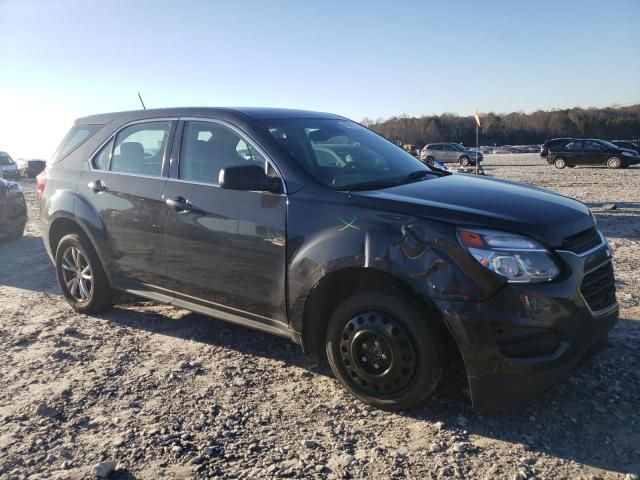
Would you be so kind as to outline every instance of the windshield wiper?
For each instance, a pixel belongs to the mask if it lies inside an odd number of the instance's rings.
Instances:
[[[417,171],[411,172],[406,178],[404,181],[408,181],[421,178],[433,172],[430,170],[419,170]]]
[[[391,182],[387,181],[385,182],[365,182],[348,185],[340,187],[338,190],[347,191],[372,190],[388,188],[399,185],[399,182]]]

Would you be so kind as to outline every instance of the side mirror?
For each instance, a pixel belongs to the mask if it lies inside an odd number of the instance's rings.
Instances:
[[[282,184],[280,179],[267,176],[262,167],[255,165],[242,165],[240,166],[232,166],[222,169],[219,174],[219,186],[225,189],[249,191],[266,191],[276,193],[282,193]]]

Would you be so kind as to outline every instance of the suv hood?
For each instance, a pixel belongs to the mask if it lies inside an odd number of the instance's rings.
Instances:
[[[558,247],[562,245],[562,240],[566,237],[594,226],[594,222],[587,206],[580,202],[536,187],[520,183],[471,175],[453,174],[445,176],[379,190],[351,192],[351,201],[356,205],[426,218],[460,226],[471,225],[510,231],[527,235],[551,246]]]

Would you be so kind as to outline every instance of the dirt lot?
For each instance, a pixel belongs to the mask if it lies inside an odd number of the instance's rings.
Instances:
[[[486,173],[539,185],[585,201],[593,208],[613,250],[621,310],[620,323],[611,334],[609,349],[579,369],[569,380],[521,408],[504,413],[481,416],[472,410],[461,378],[448,380],[426,408],[395,414],[372,409],[352,399],[335,381],[327,369],[286,341],[181,310],[145,302],[125,304],[98,318],[75,314],[63,300],[40,238],[33,182],[25,183],[31,218],[23,240],[0,245],[0,479],[45,478],[91,478],[94,464],[113,461],[116,468],[112,478],[256,478],[285,477],[308,478],[497,478],[638,479],[640,459],[640,167],[617,171],[596,168],[554,169],[543,164],[537,155],[499,155],[486,157]]]

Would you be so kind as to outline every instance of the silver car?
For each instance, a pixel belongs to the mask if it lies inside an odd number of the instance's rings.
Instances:
[[[434,161],[442,163],[458,163],[463,166],[475,165],[476,157],[479,162],[483,160],[483,154],[475,151],[456,143],[435,143],[428,144],[421,150],[420,159],[428,165],[432,166]]]
[[[0,177],[9,180],[17,180],[20,178],[20,174],[16,165],[12,158],[5,152],[0,151]]]

